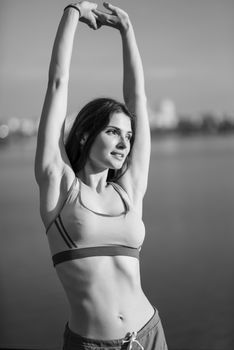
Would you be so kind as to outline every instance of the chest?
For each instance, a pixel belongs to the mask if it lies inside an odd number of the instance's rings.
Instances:
[[[96,214],[78,204],[76,205],[68,205],[61,214],[64,224],[72,239],[76,242],[78,246],[107,245],[113,244],[130,246],[135,247],[139,247],[143,242],[145,234],[145,229],[144,224],[140,217],[135,212],[130,210],[126,213],[118,216],[113,216]]]

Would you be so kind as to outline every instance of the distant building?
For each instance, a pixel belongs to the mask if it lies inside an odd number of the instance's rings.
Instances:
[[[156,118],[154,124],[154,126],[160,129],[173,129],[177,127],[178,123],[178,119],[175,105],[173,101],[169,99],[165,99],[161,101],[159,109],[156,113]]]

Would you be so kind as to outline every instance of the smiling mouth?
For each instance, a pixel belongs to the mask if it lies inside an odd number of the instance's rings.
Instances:
[[[111,155],[120,160],[124,159],[125,155],[124,157],[124,154],[116,152],[111,152]]]

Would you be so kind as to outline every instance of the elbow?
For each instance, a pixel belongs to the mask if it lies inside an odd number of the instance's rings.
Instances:
[[[55,157],[49,157],[43,156],[40,152],[36,152],[36,154],[34,162],[34,174],[36,182],[39,186],[48,178],[53,178],[58,171],[57,158]]]
[[[40,162],[39,164],[35,162],[34,169],[34,174],[36,182],[39,187],[49,179],[57,178],[56,177],[57,172],[58,174],[58,169],[52,164],[45,166],[41,166]]]
[[[69,79],[68,75],[62,74],[64,75],[50,74],[49,73],[48,82],[48,87],[52,89],[52,90],[56,90],[60,88],[61,87],[67,86],[68,84]]]
[[[136,90],[135,95],[136,100],[140,100],[139,101],[147,103],[147,98],[146,93],[144,88],[138,90]]]

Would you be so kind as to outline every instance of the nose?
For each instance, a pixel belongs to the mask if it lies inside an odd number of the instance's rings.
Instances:
[[[120,139],[117,146],[118,146],[118,148],[122,149],[126,149],[127,147],[127,143],[126,139],[122,136],[120,136]]]

